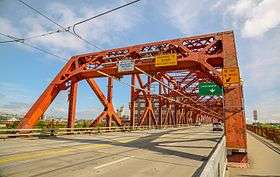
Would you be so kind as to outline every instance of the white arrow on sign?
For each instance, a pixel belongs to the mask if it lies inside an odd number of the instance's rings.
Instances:
[[[212,93],[216,90],[212,88],[213,89],[208,90]]]

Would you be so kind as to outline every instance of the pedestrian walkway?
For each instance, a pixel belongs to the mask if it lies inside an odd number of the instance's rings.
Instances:
[[[249,168],[231,168],[231,166],[228,170],[228,176],[233,177],[280,177],[280,146],[276,144],[271,141],[259,136],[254,133],[248,131],[247,133],[248,145],[248,154],[250,166]]]

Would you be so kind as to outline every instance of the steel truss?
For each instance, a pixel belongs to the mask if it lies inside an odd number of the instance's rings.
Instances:
[[[68,128],[74,127],[76,108],[77,86],[79,81],[86,80],[90,87],[96,95],[104,107],[104,111],[92,122],[91,126],[95,126],[105,119],[109,128],[113,120],[119,127],[125,124],[115,111],[112,100],[112,94],[113,80],[122,78],[125,75],[131,75],[131,80],[130,121],[130,126],[147,125],[160,125],[193,124],[197,122],[208,123],[218,120],[222,120],[225,124],[226,143],[228,148],[233,155],[228,158],[233,161],[246,162],[246,137],[242,86],[240,83],[228,85],[223,85],[221,74],[222,68],[234,67],[238,67],[233,31],[223,32],[149,43],[103,51],[73,56],[66,64],[26,114],[24,118],[20,123],[18,128],[32,128],[44,113],[60,91],[70,89],[69,99],[68,120]],[[211,81],[224,88],[224,96],[198,96],[198,82]],[[177,53],[177,66],[155,67],[155,56],[165,54]],[[125,59],[129,59],[134,61],[135,67],[134,71],[122,72],[118,72],[117,63]],[[108,78],[108,88],[106,97],[94,79],[99,77]],[[144,101],[144,106],[141,115],[136,114],[136,102],[140,100]],[[152,85],[157,88],[157,93],[151,90]],[[143,79],[143,75],[147,76],[147,79]]]

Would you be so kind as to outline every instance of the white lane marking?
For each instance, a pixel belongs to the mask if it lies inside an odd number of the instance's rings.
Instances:
[[[103,164],[99,166],[93,168],[96,169],[103,168],[103,167],[111,165],[117,163],[130,159],[132,156],[130,157],[125,157],[121,159],[114,161]]]

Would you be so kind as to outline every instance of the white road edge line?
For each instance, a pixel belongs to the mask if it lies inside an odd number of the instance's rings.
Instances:
[[[115,161],[109,162],[96,167],[93,168],[95,169],[99,169],[104,167],[110,165],[124,161],[129,159],[133,156],[129,157],[125,157],[121,159],[119,159]]]

